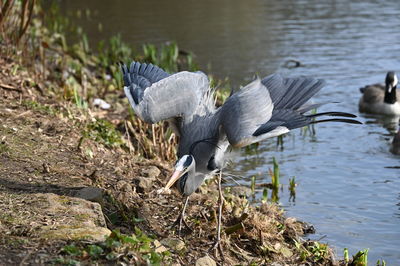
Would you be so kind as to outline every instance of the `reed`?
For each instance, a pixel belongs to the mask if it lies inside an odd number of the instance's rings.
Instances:
[[[273,159],[273,174],[271,175],[272,181],[272,185],[273,189],[278,189],[280,185],[280,180],[279,182],[280,176],[280,172],[279,165],[274,156]]]

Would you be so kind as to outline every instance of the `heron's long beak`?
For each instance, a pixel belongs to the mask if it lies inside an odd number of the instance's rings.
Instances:
[[[166,185],[164,189],[168,189],[183,175],[188,171],[186,170],[182,171],[176,170],[175,171]]]

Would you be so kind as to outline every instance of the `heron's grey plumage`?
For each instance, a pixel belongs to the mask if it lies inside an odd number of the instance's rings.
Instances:
[[[206,175],[223,168],[224,164],[223,156],[228,146],[241,147],[272,137],[286,133],[293,129],[313,123],[333,121],[352,123],[360,123],[356,120],[340,118],[317,120],[315,118],[323,115],[345,117],[356,117],[350,114],[339,112],[329,112],[312,115],[304,113],[320,105],[303,105],[325,85],[324,81],[307,77],[285,78],[278,74],[271,75],[261,80],[257,79],[231,95],[221,107],[215,108],[213,91],[210,87],[207,76],[201,72],[181,72],[170,75],[155,66],[134,62],[129,69],[122,65],[125,85],[124,89],[130,103],[138,116],[143,120],[149,123],[155,123],[162,120],[173,119],[180,135],[180,141],[177,154],[180,159],[185,155],[190,154],[194,159],[192,167],[185,175],[181,192],[186,195],[193,193],[202,182]]]

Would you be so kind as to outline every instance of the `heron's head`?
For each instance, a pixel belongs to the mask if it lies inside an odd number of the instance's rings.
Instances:
[[[180,179],[179,185],[179,189],[182,193],[184,190],[185,184],[190,170],[194,169],[195,165],[195,160],[193,156],[191,155],[183,155],[177,162],[175,166],[175,170],[173,174],[165,187],[165,189],[167,189],[171,188],[174,183],[179,179]]]
[[[385,82],[386,84],[386,89],[387,89],[390,94],[392,90],[392,89],[396,89],[397,83],[398,83],[398,79],[394,71],[389,71],[386,76]]]

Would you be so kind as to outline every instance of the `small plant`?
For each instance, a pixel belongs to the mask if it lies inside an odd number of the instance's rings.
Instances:
[[[347,248],[344,248],[344,253],[343,251],[344,255],[343,253],[345,263],[348,263],[349,261],[349,253]]]
[[[326,258],[328,257],[328,248],[326,244],[324,244],[317,242],[312,242],[312,244],[307,247],[308,251],[311,252],[313,261],[315,262],[322,261]]]
[[[112,231],[111,235],[103,242],[95,244],[86,244],[80,243],[68,245],[62,248],[61,252],[64,254],[73,258],[58,258],[57,262],[66,262],[70,261],[77,262],[76,264],[72,264],[68,263],[68,265],[78,265],[80,262],[74,259],[83,259],[87,260],[87,257],[94,261],[101,260],[116,263],[120,260],[125,262],[129,261],[145,265],[145,264],[149,265],[160,264],[163,260],[163,258],[169,256],[169,252],[158,253],[154,251],[153,247],[151,245],[154,240],[146,235],[136,227],[135,232],[136,233],[129,236],[121,233],[118,231]],[[124,258],[125,254],[129,257]]]
[[[386,264],[385,260],[380,261],[379,259],[376,264],[378,266],[386,266]]]
[[[268,189],[266,188],[263,189],[262,203],[266,204],[265,203],[267,202],[268,196]]]
[[[367,266],[368,264],[368,253],[369,249],[364,249],[366,250],[362,250],[356,253],[353,257],[351,265],[358,266]]]
[[[73,91],[74,93],[74,97],[75,105],[80,109],[87,109],[88,107],[88,105],[86,101],[79,95],[76,87],[75,86]]]
[[[253,195],[255,192],[256,178],[257,177],[253,176],[251,178],[251,191]]]
[[[44,105],[38,102],[31,100],[24,100],[23,102],[22,100],[22,105],[26,107],[25,108],[40,112],[46,113],[52,115],[56,114],[57,113],[55,109],[53,107],[46,105]]]
[[[87,127],[87,128],[83,133],[83,135],[78,146],[80,147],[82,142],[84,138],[91,138],[98,142],[103,144],[108,147],[112,147],[119,146],[123,143],[120,133],[116,130],[114,125],[108,121],[102,119],[98,119],[94,122],[90,123]]]
[[[272,185],[273,189],[278,189],[280,185],[280,180],[279,182],[280,174],[279,165],[276,160],[274,156],[273,158],[273,174],[271,175],[272,181]]]

